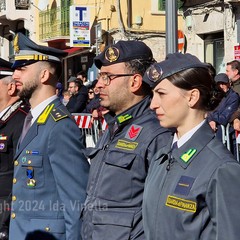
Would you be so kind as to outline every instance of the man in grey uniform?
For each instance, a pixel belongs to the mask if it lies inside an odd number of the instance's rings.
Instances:
[[[96,86],[99,90],[100,100],[100,105],[109,110],[108,114],[104,115],[108,125],[108,129],[97,144],[96,148],[89,151],[88,156],[91,161],[90,175],[87,190],[87,197],[82,215],[83,220],[82,233],[83,240],[112,240],[135,239],[145,239],[142,223],[142,199],[144,184],[150,162],[156,150],[163,147],[169,139],[171,132],[161,127],[154,113],[149,109],[150,99],[152,93],[148,84],[143,83],[142,77],[146,69],[154,60],[150,48],[142,42],[138,41],[120,41],[113,45],[109,46],[99,55],[95,59],[95,64],[100,70]]]
[[[12,208],[10,226],[10,240],[23,240],[29,232],[40,230],[48,232],[55,236],[59,240],[77,240],[81,239],[80,234],[81,223],[80,219],[81,205],[85,199],[85,191],[88,175],[89,165],[82,152],[84,148],[82,142],[81,134],[79,129],[70,114],[55,93],[55,86],[61,74],[61,59],[65,56],[65,52],[57,49],[37,45],[24,35],[19,33],[14,40],[14,47],[15,53],[13,66],[14,70],[13,76],[20,96],[28,98],[31,106],[30,114],[27,115],[23,130],[17,150],[15,155],[12,197]],[[31,125],[28,131],[26,131],[27,122]]]

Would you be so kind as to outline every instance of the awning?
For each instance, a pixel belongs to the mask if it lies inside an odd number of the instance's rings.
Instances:
[[[80,50],[83,48],[79,47],[74,47],[70,48],[63,50],[69,54],[75,53],[75,52]]]
[[[89,51],[89,49],[85,49],[84,51],[84,48],[78,47],[74,47],[70,48],[63,50],[69,54],[64,58],[64,59],[73,57],[79,55],[86,53],[90,52]]]

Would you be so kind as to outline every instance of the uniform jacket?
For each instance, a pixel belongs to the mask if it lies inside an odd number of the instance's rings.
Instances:
[[[170,147],[172,140],[169,142],[168,146],[159,151],[154,158],[150,167],[144,191],[143,210],[144,229],[147,240],[170,240],[174,239],[183,240],[189,239],[194,240],[238,240],[240,235],[240,230],[239,226],[240,218],[240,210],[239,206],[240,192],[240,165],[223,145],[214,135],[208,123],[204,123],[184,145],[170,153]]]
[[[10,208],[11,200],[11,192],[12,186],[13,170],[14,166],[13,164],[14,156],[17,145],[18,140],[21,134],[23,123],[27,113],[29,109],[27,105],[20,100],[11,105],[11,106],[7,111],[0,119],[0,187],[1,185],[0,192],[0,202],[1,206],[0,217],[0,227],[9,225]]]
[[[104,115],[108,124],[108,129],[99,141],[95,149],[89,151],[88,155],[91,160],[91,164],[90,173],[87,190],[87,197],[84,210],[82,216],[83,220],[82,233],[83,240],[106,240],[145,239],[143,231],[142,220],[142,197],[145,179],[147,174],[149,164],[156,150],[164,146],[170,137],[170,131],[161,127],[155,115],[149,108],[150,99],[148,97],[118,116],[113,117]]]
[[[64,106],[57,99],[50,103],[36,121],[33,124],[19,146],[15,156],[13,185],[12,208],[10,227],[10,240],[23,240],[28,232],[36,230],[41,230],[46,231],[52,234],[59,240],[80,240],[80,228],[81,224],[80,220],[81,204],[84,202],[86,195],[85,191],[87,182],[89,165],[86,159],[82,153],[83,148],[80,130],[75,123]]]

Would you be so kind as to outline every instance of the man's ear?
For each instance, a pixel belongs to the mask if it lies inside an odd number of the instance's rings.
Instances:
[[[12,83],[9,83],[7,88],[8,94],[9,96],[13,96],[15,94],[16,90],[16,86],[14,82],[10,82]]]
[[[41,83],[45,83],[46,81],[50,79],[50,74],[51,74],[49,70],[47,69],[43,69],[40,74],[40,77]]]
[[[137,91],[141,88],[142,84],[142,76],[140,74],[136,74],[130,78],[130,88],[132,92],[136,92]]]

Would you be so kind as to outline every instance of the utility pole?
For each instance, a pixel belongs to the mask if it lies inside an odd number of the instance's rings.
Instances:
[[[177,34],[178,26],[177,4],[177,0],[166,0],[166,10],[165,8],[166,16],[166,54],[170,53],[174,53],[178,51],[178,38]]]

